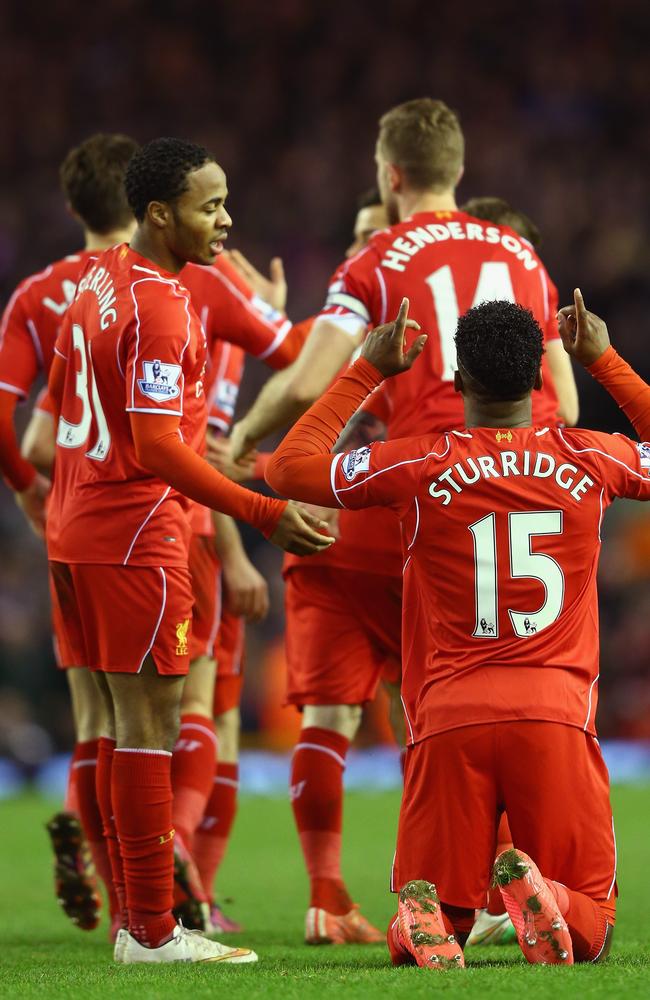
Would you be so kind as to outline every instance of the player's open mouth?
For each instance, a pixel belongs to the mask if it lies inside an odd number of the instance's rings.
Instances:
[[[209,245],[212,254],[220,254],[223,249],[224,242],[227,238],[227,232],[221,235],[220,239],[211,241]]]

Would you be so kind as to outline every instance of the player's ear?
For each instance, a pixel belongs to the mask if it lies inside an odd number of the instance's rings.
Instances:
[[[457,369],[454,373],[454,390],[459,393],[463,392],[464,387],[461,374]]]
[[[154,226],[161,229],[168,225],[170,217],[170,211],[169,207],[165,202],[153,201],[147,205],[147,216]]]
[[[543,383],[543,378],[541,366],[537,373],[534,384],[534,389],[538,390],[542,389]]]
[[[401,191],[403,187],[403,172],[399,167],[391,163],[387,163],[387,176],[391,192],[395,193]]]
[[[464,163],[460,168],[457,177],[455,186],[458,186],[464,174],[465,170]]]

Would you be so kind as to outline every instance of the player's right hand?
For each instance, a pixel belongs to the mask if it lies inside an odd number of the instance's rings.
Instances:
[[[407,352],[404,351],[406,328],[420,330],[419,323],[408,319],[409,300],[403,297],[396,321],[374,328],[367,336],[362,347],[361,355],[386,378],[406,371],[410,368],[425,346],[427,337],[424,333],[417,337]]]
[[[586,309],[580,288],[575,288],[574,293],[574,305],[561,308],[557,316],[560,335],[565,351],[578,362],[586,367],[595,363],[610,346],[610,340],[606,324],[601,318]]]
[[[15,494],[16,501],[23,511],[34,532],[41,538],[45,538],[45,503],[51,487],[50,480],[38,472],[29,487],[23,491]]]
[[[268,278],[261,274],[247,258],[238,250],[225,251],[227,258],[250,286],[257,295],[279,312],[284,313],[286,304],[288,290],[283,265],[282,259],[278,257],[271,258]]]
[[[326,550],[334,542],[336,538],[321,532],[329,530],[327,523],[305,510],[300,508],[294,501],[289,501],[273,533],[270,537],[270,541],[287,551],[296,555],[305,556]]]
[[[232,458],[230,440],[208,433],[206,440],[206,451],[205,458],[211,465],[228,478],[237,483],[242,483],[254,478],[257,452],[253,450],[244,455],[235,462]]]
[[[230,460],[233,462],[239,462],[248,454],[255,449],[258,443],[257,441],[253,441],[249,438],[245,418],[233,424],[230,434],[227,440],[230,452]]]

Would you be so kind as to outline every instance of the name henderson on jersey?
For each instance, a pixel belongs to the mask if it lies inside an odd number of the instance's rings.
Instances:
[[[557,486],[568,493],[578,502],[595,482],[576,466],[567,462],[557,465],[554,457],[547,453],[524,450],[521,454],[514,451],[502,451],[498,457],[486,455],[466,458],[445,469],[429,486],[429,493],[434,498],[442,500],[442,505],[447,506],[453,499],[452,492],[439,484],[444,483],[458,494],[462,493],[464,486],[471,486],[481,479],[502,478],[513,476],[530,476],[541,479],[553,477]]]
[[[471,240],[500,245],[522,262],[526,270],[535,270],[539,263],[530,247],[510,233],[503,232],[495,226],[484,226],[477,222],[464,222],[453,220],[443,223],[429,223],[415,227],[393,241],[391,248],[386,250],[380,266],[401,272],[405,271],[405,264],[425,246],[450,239],[455,240]]]

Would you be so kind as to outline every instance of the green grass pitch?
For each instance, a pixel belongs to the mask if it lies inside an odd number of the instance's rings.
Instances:
[[[263,997],[303,1000],[328,997],[425,997],[435,990],[473,997],[650,997],[650,945],[648,899],[650,788],[629,786],[613,789],[619,848],[620,906],[612,956],[605,965],[563,969],[526,966],[516,946],[470,951],[467,969],[445,974],[405,967],[392,969],[384,946],[311,948],[302,944],[302,924],[306,903],[306,883],[287,801],[280,799],[244,798],[220,881],[222,896],[234,898],[227,910],[247,925],[239,940],[254,947],[260,955],[259,965],[238,967],[212,966],[123,967],[113,965],[104,923],[93,933],[78,932],[59,911],[52,895],[50,861],[43,824],[53,809],[53,802],[29,796],[0,803],[1,856],[0,863],[0,997],[66,997],[83,1000],[114,997],[144,1000],[181,1000],[225,994],[228,998]],[[386,889],[399,799],[395,793],[354,793],[346,799],[344,871],[354,895],[369,918],[383,929],[392,913],[393,899]]]

